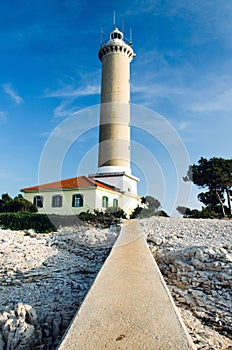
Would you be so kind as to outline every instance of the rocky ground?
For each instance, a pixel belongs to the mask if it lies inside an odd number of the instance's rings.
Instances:
[[[100,230],[93,228],[80,227],[76,228],[62,228],[59,233],[49,234],[36,234],[32,231],[26,232],[20,232],[5,230],[0,230],[0,350],[55,349],[70,322],[80,305],[107,256],[118,234],[117,230]]]
[[[217,350],[221,349],[232,349],[232,229],[232,221],[191,219],[163,218],[154,217],[149,219],[144,219],[140,221],[143,226],[150,249],[157,262],[176,304],[180,309],[182,317],[195,344],[197,349]]]
[[[55,349],[72,318],[86,294],[109,252],[118,234],[117,230],[102,230],[84,227],[62,228],[58,233],[50,234],[36,234],[32,231],[26,232],[19,232],[4,230],[0,230],[0,350]],[[160,268],[177,305],[181,312],[184,321],[198,349],[219,350],[232,349],[232,312],[231,308],[232,300],[231,290],[232,282],[232,240],[231,236],[232,226],[231,221],[160,218],[155,217],[140,220],[150,248]]]

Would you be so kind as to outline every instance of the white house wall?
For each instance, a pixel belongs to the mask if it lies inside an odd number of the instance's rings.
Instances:
[[[137,183],[139,179],[133,176],[128,176],[127,174],[117,175],[108,175],[104,176],[103,174],[99,175],[100,174],[96,174],[93,178],[120,189],[121,191],[125,192],[129,192],[132,194],[137,196]]]
[[[108,207],[113,207],[113,200],[116,199],[118,200],[118,206],[121,207],[121,194],[120,192],[116,192],[102,189],[101,188],[97,188],[96,192],[95,197],[96,208],[101,210],[105,210],[106,209],[102,207],[102,197],[104,196],[108,197]]]
[[[112,191],[97,187],[99,188],[94,188],[71,190],[56,190],[52,191],[30,192],[25,192],[24,195],[25,198],[33,203],[35,196],[43,196],[43,208],[38,208],[39,213],[53,214],[66,215],[76,215],[89,210],[91,213],[94,209],[103,210],[107,209],[102,206],[102,197],[105,196],[108,198],[108,207],[113,207],[113,203],[114,199],[118,199],[118,206],[124,210],[128,215],[132,212],[137,205],[140,205],[140,201],[139,197],[133,195]],[[83,207],[72,207],[72,199],[74,194],[82,194],[83,198]],[[52,197],[55,195],[62,195],[62,207],[52,207]]]
[[[35,193],[29,192],[24,193],[24,197],[33,203],[35,196],[43,196],[43,208],[38,208],[39,213],[53,214],[68,215],[75,215],[88,210],[92,211],[95,206],[95,189],[81,189],[77,190],[61,190],[49,191],[33,192]],[[83,194],[83,207],[72,207],[72,198],[74,194]],[[52,207],[52,197],[55,195],[62,195],[63,200],[62,201],[62,207]]]
[[[140,197],[134,195],[130,195],[129,193],[122,195],[122,206],[121,206],[125,212],[129,215],[132,213],[137,206],[141,206],[141,201]]]
[[[118,199],[118,206],[124,210],[127,215],[130,215],[136,207],[141,205],[141,200],[138,196],[131,194],[128,193],[114,192],[109,191],[98,188],[96,191],[96,197],[95,201],[96,205],[96,208],[104,210],[106,208],[102,208],[102,198],[103,196],[107,196],[109,200],[109,207],[113,207],[113,201],[114,199]]]

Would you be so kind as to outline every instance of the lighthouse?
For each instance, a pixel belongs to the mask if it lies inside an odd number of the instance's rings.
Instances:
[[[125,171],[127,173],[131,173],[130,166],[130,63],[135,55],[131,46],[123,40],[123,33],[116,28],[110,35],[110,39],[101,45],[98,55],[102,63],[101,101],[100,122],[99,149],[99,157],[98,164],[100,173],[105,172]]]
[[[131,174],[130,136],[130,64],[135,56],[131,43],[124,38],[123,34],[119,29],[115,28],[110,34],[109,39],[100,44],[98,55],[102,65],[101,98],[100,111],[99,134],[98,161],[98,167],[96,173],[85,176],[79,176],[44,184],[28,187],[21,190],[27,199],[35,204],[39,212],[48,214],[77,215],[82,212],[98,210],[102,211],[121,208],[129,216],[138,205],[141,205],[141,199],[137,193],[137,184],[139,179]],[[46,155],[43,167],[47,167],[47,152],[42,151]],[[49,149],[53,149],[50,144]]]
[[[132,207],[136,207],[138,203],[137,186],[138,178],[132,175],[131,168],[130,126],[130,64],[135,56],[132,46],[132,42],[125,39],[123,34],[117,27],[110,34],[109,39],[104,41],[100,46],[98,56],[102,64],[100,119],[99,139],[98,156],[98,171],[93,177],[103,182],[116,187],[127,197],[127,205],[131,201],[133,202]]]

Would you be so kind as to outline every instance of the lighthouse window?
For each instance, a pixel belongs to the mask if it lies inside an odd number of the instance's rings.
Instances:
[[[60,195],[54,195],[52,198],[52,207],[62,207],[62,196]]]
[[[115,32],[111,34],[111,39],[118,39],[116,38],[121,39],[122,37],[123,36],[119,33]]]
[[[42,208],[43,206],[43,196],[38,196],[40,195],[34,197],[34,205],[38,208]]]
[[[83,195],[79,194],[76,194],[72,196],[72,207],[82,207],[83,205]]]
[[[102,198],[102,207],[104,208],[108,208],[108,197],[104,196]]]

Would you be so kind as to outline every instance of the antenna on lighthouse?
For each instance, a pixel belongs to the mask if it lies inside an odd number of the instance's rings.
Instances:
[[[102,26],[100,28],[100,44],[102,44],[103,39],[103,35],[105,35],[105,33]]]
[[[130,37],[129,42],[131,46],[132,44],[132,28],[130,28]]]
[[[116,15],[114,10],[113,12],[113,22],[114,30],[116,27]]]
[[[122,33],[124,33],[124,20],[122,20]]]
[[[100,27],[100,45],[102,42],[102,27]]]

